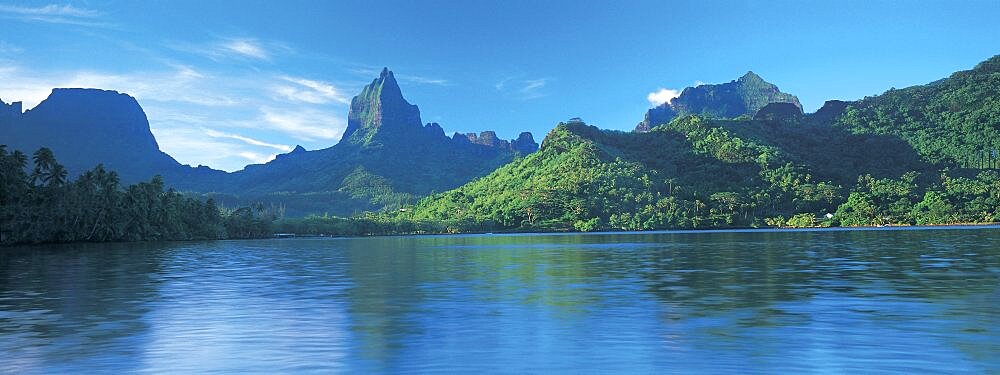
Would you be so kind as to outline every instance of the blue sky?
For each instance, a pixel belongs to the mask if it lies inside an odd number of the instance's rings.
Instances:
[[[345,127],[349,100],[386,65],[394,71],[409,102],[419,105],[425,122],[439,122],[448,133],[493,130],[506,139],[531,130],[539,141],[558,122],[575,116],[606,129],[632,129],[653,102],[698,82],[729,82],[750,70],[800,98],[807,111],[815,111],[826,99],[854,99],[941,78],[1000,53],[1000,4],[996,1],[717,1],[470,1],[336,1],[142,1],[0,2],[0,97],[6,102],[22,99],[28,109],[43,99],[53,87],[94,87],[128,92],[142,103],[161,148],[183,163],[236,171],[249,163],[262,162],[299,144],[311,150],[335,145]]]

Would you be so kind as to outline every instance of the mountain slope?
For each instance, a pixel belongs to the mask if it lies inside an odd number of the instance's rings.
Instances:
[[[145,113],[133,97],[113,91],[90,89],[53,89],[52,93],[36,107],[21,114],[19,102],[16,108],[0,103],[6,110],[4,115],[0,117],[0,143],[29,154],[41,147],[48,147],[66,167],[72,177],[90,169],[102,162],[107,170],[116,170],[124,183],[133,183],[147,180],[156,174],[189,175],[197,172],[179,163],[160,149],[150,129]],[[214,174],[205,168],[200,173]]]
[[[405,100],[392,72],[385,68],[351,103],[347,130],[339,143],[326,149],[307,151],[300,147],[265,164],[248,166],[241,171],[228,173],[204,167],[193,168],[180,164],[159,149],[144,112],[135,99],[125,94],[97,89],[54,89],[52,95],[35,108],[21,115],[20,104],[0,104],[0,143],[29,154],[41,147],[49,147],[74,176],[103,163],[106,169],[118,172],[124,183],[144,181],[159,173],[168,185],[180,190],[211,195],[227,205],[261,202],[284,207],[290,215],[325,212],[346,215],[361,211],[395,207],[436,191],[446,191],[487,173],[515,158],[535,151],[538,147],[530,133],[522,133],[515,141],[500,140],[493,131],[448,137],[437,123],[422,124],[418,107]]]
[[[235,196],[240,200],[262,201],[285,206],[291,214],[320,213],[349,214],[361,211],[396,207],[436,191],[446,191],[487,173],[517,157],[535,151],[537,146],[530,133],[524,133],[515,141],[498,140],[494,132],[483,132],[481,137],[456,136],[448,137],[437,123],[422,124],[418,107],[406,101],[391,70],[384,69],[381,74],[352,99],[347,128],[340,142],[329,148],[313,151],[299,150],[283,155],[266,164],[249,166],[220,180],[176,179],[167,181],[185,190],[220,193]]]
[[[439,220],[461,228],[536,230],[651,229],[775,225],[809,226],[822,221],[847,225],[928,224],[1000,221],[1000,176],[996,151],[1000,121],[1000,57],[995,57],[970,70],[930,84],[898,90],[854,102],[829,101],[815,114],[803,115],[798,105],[766,104],[750,119],[717,119],[683,115],[646,133],[605,131],[577,122],[560,124],[545,139],[540,151],[457,189],[423,199],[402,219]],[[672,111],[682,106],[661,107]]]
[[[929,84],[900,89],[892,89],[880,95],[849,103],[835,119],[835,125],[856,133],[886,135],[900,137],[909,143],[926,159],[935,163],[943,163],[965,168],[996,168],[1000,159],[1000,56],[995,56],[977,65],[973,70],[957,72],[946,78]]]
[[[792,103],[801,110],[801,105],[794,95],[781,92],[776,85],[767,82],[753,72],[748,72],[737,80],[721,84],[705,84],[694,87],[685,88],[680,95],[669,102],[662,104],[647,111],[643,121],[638,124],[635,130],[639,132],[647,132],[653,127],[666,123],[677,117],[687,115],[698,115],[709,118],[734,118],[745,115],[753,116],[760,109],[771,103]]]
[[[546,137],[539,152],[505,166],[487,176],[455,190],[429,197],[415,205],[413,218],[456,221],[492,222],[497,228],[579,229],[584,230],[600,228],[631,229],[744,225],[762,221],[766,217],[804,210],[831,208],[834,198],[839,197],[839,188],[832,183],[815,181],[807,169],[793,164],[789,156],[774,148],[734,137],[704,119],[687,116],[647,133],[627,133],[601,130],[579,122],[561,123]]]

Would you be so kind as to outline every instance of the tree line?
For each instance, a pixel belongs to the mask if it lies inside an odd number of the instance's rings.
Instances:
[[[83,173],[74,180],[69,179],[66,168],[58,163],[50,148],[40,148],[31,157],[30,170],[28,156],[17,149],[9,153],[4,145],[0,145],[0,244],[43,243],[86,241],[96,242],[113,241],[139,241],[256,238],[270,236],[274,213],[259,204],[233,209],[220,209],[212,199],[203,200],[187,196],[165,186],[161,176],[155,176],[149,181],[123,187],[116,172],[107,170],[101,165]]]

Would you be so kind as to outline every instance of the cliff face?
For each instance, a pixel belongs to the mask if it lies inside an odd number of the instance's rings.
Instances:
[[[765,106],[771,103],[790,103],[801,110],[801,105],[795,96],[780,91],[776,85],[767,82],[753,72],[748,72],[737,80],[721,84],[711,84],[685,88],[679,96],[671,101],[660,105],[647,111],[643,121],[636,126],[635,131],[640,132],[647,132],[653,127],[666,123],[676,117],[686,115],[699,115],[711,118],[733,118],[746,115],[751,116]]]
[[[57,88],[35,108],[20,115],[20,103],[2,108],[7,124],[0,127],[0,143],[6,143],[12,148],[30,154],[42,147],[50,148],[60,163],[64,164],[72,176],[92,168],[98,164],[104,164],[107,169],[117,171],[125,183],[148,179],[156,174],[173,173],[185,168],[168,155],[160,151],[145,114],[134,97],[113,91],[93,89]]]
[[[404,98],[392,72],[384,68],[379,77],[375,79],[358,94],[352,100],[348,117],[348,126],[341,140],[357,144],[366,144],[373,141],[377,134],[408,133],[421,128],[421,121],[418,107],[407,102]]]
[[[463,145],[469,145],[467,144],[482,146],[502,152],[515,152],[521,154],[528,154],[538,150],[538,145],[534,140],[531,132],[523,132],[519,134],[518,138],[511,140],[504,140],[499,138],[494,131],[484,131],[478,135],[475,133],[454,133],[452,139],[456,144]]]

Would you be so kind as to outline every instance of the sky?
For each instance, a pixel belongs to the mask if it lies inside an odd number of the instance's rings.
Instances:
[[[183,163],[233,171],[251,163],[262,163],[299,145],[311,150],[333,146],[344,132],[350,99],[385,66],[393,70],[408,101],[419,106],[424,122],[437,122],[449,133],[494,130],[503,138],[515,138],[521,131],[531,131],[539,142],[559,122],[576,116],[605,129],[631,130],[650,107],[676,96],[685,86],[732,81],[750,70],[798,97],[809,113],[829,99],[851,100],[940,79],[1000,53],[1000,1],[984,1],[481,1],[89,1],[0,1],[0,100],[23,101],[26,109],[36,106],[55,87],[88,87],[115,90],[135,96],[144,109],[161,149]]]

